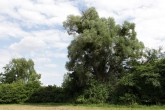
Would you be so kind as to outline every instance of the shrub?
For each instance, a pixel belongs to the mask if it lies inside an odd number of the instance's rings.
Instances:
[[[1,84],[0,87],[0,103],[20,103],[25,101],[28,97],[27,92],[26,94],[25,86],[20,83],[14,83],[12,84]]]
[[[93,80],[89,80],[89,82],[86,89],[85,89],[83,94],[78,97],[76,101],[78,103],[102,103],[106,102],[106,101],[108,98],[108,89],[106,85],[99,82],[100,81]]]
[[[42,87],[32,94],[28,101],[28,102],[33,103],[51,103],[49,102],[61,103],[65,101],[64,99],[65,99],[64,95],[63,90],[61,87],[53,86],[45,86],[47,87]]]
[[[39,86],[39,85],[34,83],[32,84],[28,83],[30,84],[24,84],[20,81],[15,82],[10,84],[0,84],[0,103],[22,103],[26,101],[32,93],[36,91]]]

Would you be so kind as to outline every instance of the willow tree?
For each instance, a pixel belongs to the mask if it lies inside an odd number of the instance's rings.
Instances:
[[[67,68],[69,72],[68,72],[70,80],[74,80],[74,84],[77,84],[77,86],[81,87],[85,85],[90,78],[95,79],[102,82],[108,82],[112,77],[119,78],[134,65],[141,56],[144,47],[142,42],[139,42],[137,38],[136,39],[135,25],[134,23],[130,23],[127,21],[120,25],[115,23],[115,21],[112,17],[107,18],[103,18],[99,17],[98,12],[94,9],[96,8],[90,8],[83,12],[82,12],[81,16],[69,15],[66,20],[63,24],[68,33],[68,34],[73,36],[73,39],[71,43],[68,48],[68,56],[69,60],[66,64],[66,68]]]

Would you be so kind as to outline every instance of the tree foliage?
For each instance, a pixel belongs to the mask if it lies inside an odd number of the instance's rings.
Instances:
[[[159,56],[163,54],[159,51],[161,50],[150,49],[145,52],[145,57],[143,61],[141,61],[141,63],[137,65],[134,65],[129,72],[129,74],[124,75],[120,80],[118,83],[118,87],[116,89],[116,93],[115,95],[117,98],[116,102],[127,103],[132,103],[136,102],[142,104],[153,104],[164,103],[164,100],[162,100],[164,95],[164,83],[161,81],[164,80],[164,76],[162,76],[162,71],[163,73],[165,72],[161,66],[157,66],[160,65],[164,66],[164,58]],[[130,98],[127,98],[128,94],[133,96],[131,100],[126,100]]]
[[[24,84],[20,81],[16,81],[18,82],[14,82],[10,84],[0,84],[0,103],[22,103],[29,99],[29,97],[41,86],[39,85],[34,83],[32,84]]]
[[[86,89],[84,91],[82,95],[78,96],[77,100],[76,98],[76,103],[105,103],[107,101],[109,94],[109,89],[106,84],[100,83],[99,81],[92,79],[91,78],[88,82],[87,86],[86,84]]]
[[[113,18],[100,18],[98,15],[97,11],[93,8],[89,8],[89,9],[82,13],[82,16],[74,16],[72,15],[68,16],[67,21],[64,22],[64,26],[67,30],[69,34],[76,34],[73,41],[71,43],[68,48],[68,56],[69,60],[66,65],[67,69],[72,72],[69,74],[77,74],[77,78],[80,82],[80,84],[83,83],[84,79],[86,80],[86,77],[91,76],[91,75],[95,77],[96,77],[96,79],[104,81],[108,80],[109,76],[112,75],[120,76],[122,73],[124,69],[125,66],[130,67],[132,62],[139,58],[142,54],[143,44],[137,40],[136,35],[135,28],[135,24],[126,21],[121,25],[117,25],[114,20]]]
[[[45,86],[41,87],[31,95],[27,101],[27,102],[34,103],[61,103],[66,102],[66,98],[64,93],[63,88],[55,86]]]
[[[20,79],[23,83],[27,84],[25,83],[36,82],[41,82],[39,81],[40,77],[40,74],[37,74],[34,68],[34,63],[31,59],[27,60],[24,58],[20,58],[16,59],[12,59],[9,63],[10,64],[6,64],[6,66],[4,68],[4,73],[1,74],[1,83],[10,83],[8,84],[19,81]]]
[[[4,67],[4,71],[0,76],[1,81],[0,82],[0,103],[20,103],[24,102],[29,99],[30,96],[40,87],[40,83],[39,78],[40,80],[40,74],[37,74],[34,68],[34,62],[31,60],[27,60],[23,58],[19,58],[17,59],[13,59]]]

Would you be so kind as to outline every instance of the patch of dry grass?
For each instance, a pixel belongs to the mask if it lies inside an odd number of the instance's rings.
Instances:
[[[89,106],[85,107],[87,106],[75,106],[71,105],[67,106],[58,105],[60,106],[56,105],[55,106],[53,105],[0,105],[0,110],[165,110],[165,107],[157,107],[159,106],[153,107],[135,107],[131,108],[133,107],[119,106],[111,106],[101,107]]]
[[[0,105],[0,110],[90,110],[90,108],[87,109],[86,107],[74,106],[51,106],[37,105]]]

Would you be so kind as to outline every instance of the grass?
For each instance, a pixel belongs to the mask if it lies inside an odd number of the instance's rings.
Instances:
[[[100,105],[80,105],[66,104],[68,105],[60,104],[7,104],[3,105],[0,105],[0,110],[165,110],[165,106],[145,106],[135,105],[129,106],[113,105],[105,105],[107,104],[102,105],[98,104]]]

